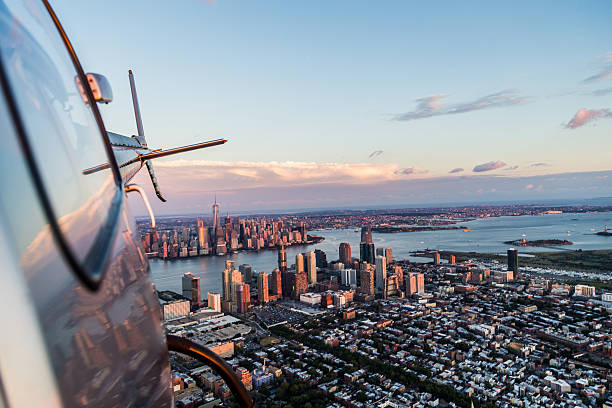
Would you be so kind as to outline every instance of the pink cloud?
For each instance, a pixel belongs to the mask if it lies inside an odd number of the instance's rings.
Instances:
[[[505,166],[506,164],[505,162],[501,161],[492,161],[485,163],[478,165],[477,165],[473,168],[473,172],[484,172],[498,169]]]
[[[565,126],[565,128],[570,129],[575,129],[595,120],[599,118],[606,117],[612,117],[612,112],[608,109],[592,110],[588,110],[583,108],[578,110],[574,116]]]

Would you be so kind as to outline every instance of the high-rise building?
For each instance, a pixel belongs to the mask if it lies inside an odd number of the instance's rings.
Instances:
[[[386,259],[387,265],[388,265],[393,261],[392,248],[385,248],[384,255]]]
[[[273,295],[277,296],[278,298],[282,298],[282,282],[281,273],[279,269],[275,268],[272,272],[270,279],[270,294]]]
[[[435,265],[439,265],[440,263],[440,253],[436,251],[434,252],[433,253],[433,261]]]
[[[351,252],[351,248],[349,243],[340,243],[339,248],[339,260],[345,265],[350,265],[352,262]]]
[[[219,226],[218,223],[219,206],[216,201],[216,195],[215,197],[215,201],[212,207],[213,227],[213,231],[216,237],[216,234]]]
[[[376,279],[375,283],[377,292],[383,292],[385,284],[385,280],[387,275],[386,270],[386,258],[382,256],[376,256],[376,264],[375,275]]]
[[[375,263],[375,247],[373,243],[360,242],[360,260],[363,261],[373,264]]]
[[[236,286],[237,300],[237,312],[243,314],[247,312],[250,304],[250,285],[241,283]]]
[[[360,272],[360,293],[367,295],[375,295],[374,282],[374,272],[370,269],[362,269]]]
[[[422,294],[425,293],[424,288],[424,274],[420,273],[418,274],[416,274],[417,286],[417,292],[418,294]]]
[[[298,272],[303,272],[305,271],[304,264],[304,258],[302,254],[301,253],[297,253],[299,254],[296,254],[295,267],[295,271]]]
[[[300,222],[299,229],[301,235],[302,241],[303,242],[307,242],[307,231],[305,222]]]
[[[372,234],[371,227],[369,226],[363,226],[361,232],[361,242],[370,243],[372,243]]]
[[[225,263],[225,268],[222,273],[222,300],[227,301],[231,301],[231,278],[232,280],[231,274],[235,269],[235,265],[234,261],[226,260]]]
[[[341,281],[342,285],[349,286],[356,286],[357,284],[357,271],[354,269],[342,269],[341,272]]]
[[[407,275],[405,280],[406,282],[406,287],[405,292],[406,296],[409,296],[415,293],[416,293],[417,289],[416,274],[412,273],[411,273]]]
[[[319,249],[315,249],[316,263],[317,267],[322,268],[326,268],[328,265],[325,252]]]
[[[243,274],[244,278],[245,283],[251,283],[253,279],[252,268],[249,264],[243,264],[239,266],[239,271]]]
[[[389,265],[392,261],[392,250],[391,248],[387,248],[379,247],[380,248],[376,248],[376,255],[378,256],[382,256],[386,258],[387,265]]]
[[[508,270],[513,272],[513,279],[516,280],[519,278],[518,259],[518,250],[512,248],[507,250],[508,264]]]
[[[284,245],[281,245],[281,246],[278,252],[278,266],[280,271],[282,272],[286,272],[287,270],[287,258],[286,251]]]
[[[192,305],[196,307],[201,306],[200,285],[200,278],[195,276],[190,272],[188,272],[183,275],[182,280],[182,295],[186,298],[190,300]]]
[[[220,312],[221,310],[221,297],[219,293],[213,292],[208,292],[208,306],[209,308],[215,310],[213,311]]]
[[[268,275],[262,270],[259,273],[257,277],[257,281],[258,299],[261,304],[265,303],[269,301]]]
[[[229,213],[226,214],[225,225],[225,233],[224,237],[226,242],[230,243],[233,230],[231,219]]]
[[[313,250],[309,252],[303,254],[305,270],[307,276],[308,284],[313,285],[317,283],[317,271],[316,256]]]
[[[411,295],[415,293],[422,294],[424,293],[424,274],[411,273],[406,276],[406,294],[407,296]]]
[[[308,287],[307,277],[305,272],[292,272],[287,274],[287,278],[289,293],[289,297],[295,300],[300,300],[300,294],[305,293]]]
[[[449,264],[453,265],[456,264],[456,259],[455,255],[449,255]]]
[[[207,248],[209,247],[208,238],[208,231],[204,224],[204,221],[198,218],[197,221],[197,225],[198,243],[200,247],[200,249]]]

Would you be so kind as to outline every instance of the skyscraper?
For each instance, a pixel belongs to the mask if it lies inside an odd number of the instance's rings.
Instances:
[[[188,272],[183,275],[182,280],[182,295],[186,298],[190,300],[193,306],[199,307],[201,305],[200,286],[200,278],[195,276],[190,272]]]
[[[306,225],[304,222],[300,222],[300,228],[299,228],[302,240],[302,242],[307,242],[307,232]]]
[[[434,252],[433,253],[433,262],[435,265],[439,265],[440,263],[440,253],[436,251]]]
[[[375,271],[376,275],[376,281],[375,283],[377,292],[382,292],[384,291],[386,275],[386,258],[382,256],[376,256],[376,267]]]
[[[361,232],[361,242],[370,243],[372,243],[372,234],[371,227],[369,226],[363,226]]]
[[[244,281],[247,283],[251,283],[253,279],[252,268],[249,264],[243,264],[239,266],[239,270],[244,276]]]
[[[417,292],[418,294],[422,294],[425,293],[424,288],[424,274],[420,273],[416,275],[417,287]]]
[[[305,272],[298,272],[294,273],[289,273],[289,282],[291,294],[291,298],[295,300],[299,300],[301,294],[306,292],[308,285],[307,277]]]
[[[215,234],[216,237],[217,235],[217,230],[219,226],[218,224],[218,220],[219,206],[216,201],[216,195],[215,197],[215,201],[212,207],[213,227],[213,231]]]
[[[213,311],[220,312],[221,310],[221,297],[219,293],[213,292],[208,292],[208,306],[209,308],[215,310]]]
[[[357,284],[357,271],[354,269],[342,269],[341,272],[341,281],[342,285],[349,286],[356,286]]]
[[[416,274],[412,273],[411,273],[406,276],[406,287],[405,291],[407,297],[417,292],[417,287]]]
[[[317,267],[322,268],[326,268],[328,265],[325,252],[319,249],[315,249],[315,254]]]
[[[415,293],[422,294],[424,293],[424,274],[409,273],[406,277],[406,297]]]
[[[279,269],[275,268],[272,272],[270,279],[270,294],[273,295],[277,296],[278,298],[282,298],[282,282],[281,273]]]
[[[242,283],[237,285],[236,289],[237,297],[237,312],[243,314],[247,312],[250,304],[250,285]]]
[[[376,248],[376,255],[384,256],[386,259],[387,265],[389,265],[392,261],[392,250],[391,248],[387,248],[379,247],[380,248]]]
[[[387,265],[388,265],[393,261],[392,248],[385,248],[384,255],[386,259]]]
[[[360,260],[363,261],[373,264],[375,263],[375,247],[373,243],[360,242]]]
[[[349,243],[340,243],[339,248],[339,259],[345,266],[349,266],[350,265],[352,261],[351,252],[351,248]]]
[[[204,224],[204,221],[198,218],[197,221],[197,225],[198,243],[200,247],[200,249],[207,248],[208,248],[208,232]]]
[[[303,272],[305,271],[304,264],[304,258],[302,254],[301,253],[297,253],[299,254],[296,254],[295,267],[295,271],[298,272]]]
[[[278,266],[280,271],[282,272],[286,272],[287,270],[287,258],[286,251],[284,245],[281,245],[281,246],[278,252]]]
[[[269,301],[268,275],[262,270],[259,273],[257,277],[257,281],[258,299],[261,304],[265,303]]]
[[[360,271],[360,292],[366,295],[375,295],[374,284],[374,272],[370,269],[364,269]]]
[[[507,250],[508,264],[508,270],[513,272],[513,280],[517,280],[519,276],[518,265],[518,250],[512,248]]]
[[[231,301],[231,275],[235,268],[234,261],[226,260],[225,263],[225,268],[222,273],[222,300],[227,301]]]
[[[305,266],[305,271],[307,276],[308,284],[313,285],[317,283],[317,275],[316,256],[313,250],[309,252],[303,254]]]

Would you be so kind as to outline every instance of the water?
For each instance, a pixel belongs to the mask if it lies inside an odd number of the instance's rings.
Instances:
[[[431,231],[388,234],[373,233],[373,241],[377,247],[392,247],[394,259],[423,260],[408,255],[411,251],[428,248],[432,249],[461,251],[466,252],[473,251],[485,253],[504,253],[509,246],[502,241],[522,239],[524,233],[527,240],[550,239],[564,239],[574,242],[574,245],[562,246],[558,250],[588,250],[612,248],[612,236],[599,236],[594,233],[602,230],[606,224],[612,226],[612,213],[556,214],[537,216],[501,217],[479,219],[459,224],[467,227],[471,232],[461,230]],[[259,252],[244,252],[220,257],[216,256],[191,258],[172,261],[166,261],[155,259],[150,260],[152,279],[158,290],[166,290],[181,291],[181,276],[186,272],[191,272],[200,277],[203,295],[208,291],[221,291],[221,274],[226,259],[232,259],[238,265],[245,263],[252,266],[254,273],[263,270],[269,273],[277,266],[277,250],[264,250]],[[310,246],[296,246],[287,248],[287,257],[289,266],[293,263],[297,253],[320,249],[326,252],[328,261],[336,260],[338,256],[338,248],[341,241],[350,243],[353,257],[359,257],[360,233],[351,229],[312,231],[312,233],[324,236],[325,240],[318,244]],[[556,249],[535,247],[520,247],[519,252],[553,251]]]

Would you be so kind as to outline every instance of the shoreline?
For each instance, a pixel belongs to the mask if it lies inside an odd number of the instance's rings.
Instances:
[[[149,256],[147,253],[147,258],[150,260],[154,259],[162,261],[180,261],[190,259],[202,258],[215,257],[224,257],[239,253],[257,253],[265,251],[273,250],[277,250],[281,247],[277,246],[271,247],[263,247],[259,249],[239,249],[235,251],[231,251],[223,254],[224,255],[210,254],[200,254],[193,256],[166,258],[161,257],[157,255],[153,256]],[[285,248],[306,246],[313,245],[317,244],[325,240],[325,237],[317,235],[311,235],[312,240],[302,243],[295,243],[290,245],[286,245]]]

